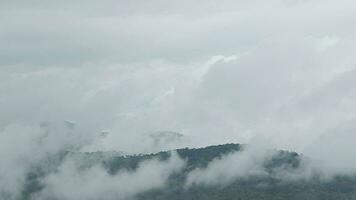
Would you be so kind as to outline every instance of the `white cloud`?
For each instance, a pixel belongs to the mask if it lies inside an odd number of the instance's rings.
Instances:
[[[186,187],[189,187],[193,185],[226,185],[238,179],[244,178],[248,178],[250,176],[267,176],[268,174],[263,167],[264,162],[272,157],[273,153],[261,148],[247,148],[240,152],[236,152],[225,155],[222,158],[216,159],[209,163],[207,167],[203,169],[196,169],[190,172],[187,177],[186,183]]]
[[[69,159],[60,166],[58,173],[55,173],[48,176],[44,182],[46,187],[37,198],[41,199],[42,198],[46,199],[49,197],[67,200],[76,199],[103,199],[107,200],[114,199],[126,199],[135,195],[152,189],[156,189],[164,187],[169,177],[172,173],[177,172],[184,166],[184,161],[180,159],[174,151],[170,158],[166,161],[150,160],[142,162],[135,171],[120,170],[116,175],[109,175],[104,169],[99,166],[95,166],[88,169],[79,169],[74,160]]]

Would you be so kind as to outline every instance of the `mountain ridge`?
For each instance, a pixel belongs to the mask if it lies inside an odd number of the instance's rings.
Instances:
[[[41,179],[52,173],[56,173],[58,166],[68,157],[74,158],[80,164],[80,168],[84,171],[94,166],[101,166],[110,176],[114,176],[122,171],[131,172],[135,172],[142,163],[155,159],[162,162],[166,161],[170,158],[173,151],[186,163],[181,170],[170,175],[164,187],[153,189],[139,193],[130,199],[142,200],[161,199],[184,200],[188,199],[201,200],[239,199],[243,200],[248,199],[289,199],[293,200],[306,199],[316,200],[327,199],[340,199],[355,200],[356,177],[352,176],[338,176],[328,181],[324,181],[318,176],[308,179],[292,180],[286,180],[280,177],[281,171],[291,173],[302,169],[302,156],[295,152],[280,150],[269,150],[274,153],[262,162],[261,167],[265,173],[264,175],[256,174],[244,175],[233,179],[225,184],[201,184],[197,183],[187,187],[186,183],[189,176],[192,172],[209,169],[212,164],[233,156],[242,154],[248,147],[248,145],[229,143],[231,144],[214,145],[201,148],[182,148],[170,151],[164,151],[148,154],[122,155],[116,154],[111,152],[108,156],[105,152],[74,152],[64,151],[50,159],[56,161],[52,163],[53,168],[45,172],[40,167],[35,170],[28,177],[20,199],[27,200],[32,198],[34,194],[39,192],[47,186],[41,184]],[[232,169],[238,170],[238,166],[232,166]]]

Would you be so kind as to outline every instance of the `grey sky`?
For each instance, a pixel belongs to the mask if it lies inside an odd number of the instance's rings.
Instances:
[[[116,63],[144,61],[155,59],[163,59],[183,63],[210,57],[219,54],[233,54],[250,50],[259,46],[266,40],[277,39],[301,38],[309,36],[322,37],[328,35],[349,38],[354,34],[352,15],[354,3],[345,0],[340,2],[311,0],[305,1],[285,1],[275,0],[267,2],[259,1],[193,1],[168,2],[156,1],[80,1],[73,2],[69,1],[54,2],[36,1],[25,3],[18,1],[1,1],[1,42],[3,47],[0,52],[2,65],[17,65],[21,64],[32,65],[79,65],[91,63],[105,63],[112,62]]]
[[[77,121],[84,132],[102,129],[111,129],[121,136],[129,132],[142,133],[154,130],[167,129],[205,136],[210,143],[232,140],[237,141],[248,138],[260,132],[282,132],[290,136],[307,119],[320,121],[320,127],[304,125],[301,135],[334,126],[345,119],[352,120],[352,114],[340,113],[343,106],[353,107],[352,84],[343,82],[351,82],[353,77],[344,80],[342,74],[353,70],[355,63],[353,52],[355,48],[354,3],[350,1],[322,1],[314,0],[276,1],[188,1],[155,1],[60,1],[55,2],[33,1],[24,3],[20,1],[1,1],[0,60],[1,74],[0,99],[2,111],[0,118],[3,127],[17,122],[33,124],[45,121],[57,122],[67,118]],[[317,110],[330,116],[339,113],[333,123],[322,121]],[[235,56],[236,60],[211,62],[219,56]],[[310,137],[306,135],[299,138],[302,144]],[[336,90],[332,87],[337,78],[339,83]],[[264,126],[276,126],[273,131]],[[299,148],[304,145],[287,144]],[[348,104],[339,105],[342,101],[348,101]],[[128,116],[134,116],[136,120],[130,120]],[[330,106],[330,101],[339,106]]]

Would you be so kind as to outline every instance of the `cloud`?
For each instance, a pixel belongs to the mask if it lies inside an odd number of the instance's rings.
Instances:
[[[162,59],[185,63],[218,55],[229,55],[242,52],[257,47],[264,41],[272,37],[282,39],[289,36],[302,37],[309,35],[348,38],[354,34],[355,30],[352,25],[353,9],[354,3],[344,0],[336,4],[331,1],[300,1],[296,4],[291,4],[286,1],[275,0],[271,2],[253,1],[248,2],[227,0],[216,3],[208,3],[204,1],[169,3],[159,0],[149,2],[132,3],[125,1],[106,1],[99,3],[92,1],[38,3],[26,4],[16,2],[2,1],[2,19],[1,42],[6,48],[0,48],[1,65],[47,65],[76,66],[88,63],[108,63],[144,61],[156,59]]]
[[[164,187],[166,182],[171,174],[180,170],[184,165],[184,161],[180,159],[178,155],[173,151],[170,157],[167,161],[150,160],[142,162],[135,171],[120,170],[117,174],[113,175],[108,174],[107,171],[99,166],[94,166],[84,170],[79,168],[74,160],[70,158],[65,161],[59,168],[57,173],[50,174],[44,181],[45,188],[37,198],[42,199],[52,198],[69,200],[74,199],[107,199],[126,199],[135,195],[152,189],[156,189]]]
[[[1,161],[0,170],[0,195],[2,198],[15,199],[21,195],[28,173],[36,167],[41,166],[47,167],[45,160],[56,156],[56,154],[69,149],[73,149],[73,147],[80,148],[90,138],[81,139],[79,135],[72,134],[66,127],[58,127],[62,131],[57,132],[48,127],[42,130],[39,126],[33,127],[28,125],[12,124],[3,129],[0,133],[1,138],[0,145],[0,163]]]
[[[195,169],[188,174],[186,182],[184,187],[190,187],[194,185],[204,185],[208,186],[217,185],[226,185],[238,179],[247,178],[250,176],[268,176],[268,174],[263,167],[264,162],[268,159],[272,157],[274,153],[260,148],[248,147],[240,152],[236,152],[225,155],[221,158],[216,159],[209,163],[207,167],[202,169]]]
[[[84,150],[89,146],[95,150],[114,150],[132,153],[153,151],[149,144],[141,138],[149,132],[172,131],[184,134],[183,143],[174,146],[203,146],[211,144],[231,142],[250,143],[268,138],[268,143],[271,147],[295,150],[320,159],[328,165],[333,163],[324,152],[329,141],[334,141],[334,151],[340,165],[331,168],[345,170],[355,162],[348,154],[354,149],[349,140],[356,128],[345,124],[355,122],[355,46],[355,3],[347,0],[335,1],[308,0],[238,1],[226,0],[217,2],[195,1],[168,2],[160,0],[132,2],[124,1],[88,1],[26,2],[1,0],[0,5],[0,81],[0,151],[2,186],[6,191],[16,191],[23,180],[23,175],[33,163],[43,157],[43,151],[52,153],[72,145],[80,145]],[[108,135],[97,147],[95,141],[102,130],[108,130]],[[72,131],[63,125],[64,121],[77,122]],[[23,159],[35,154],[40,158],[32,160]],[[46,138],[44,143],[38,145],[41,138]],[[164,148],[158,145],[154,151]]]

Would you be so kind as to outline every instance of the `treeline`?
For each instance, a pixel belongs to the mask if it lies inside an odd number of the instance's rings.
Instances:
[[[177,173],[171,175],[165,187],[159,189],[151,190],[137,195],[133,198],[140,200],[236,200],[321,200],[355,200],[356,177],[351,176],[337,176],[330,180],[326,181],[317,176],[309,179],[304,179],[288,181],[274,175],[278,169],[288,170],[291,171],[300,169],[301,165],[301,156],[295,152],[281,151],[276,151],[273,156],[263,163],[263,168],[270,175],[266,176],[248,176],[237,179],[228,184],[203,185],[195,184],[190,187],[184,187],[186,182],[187,175],[196,168],[205,169],[212,160],[218,159],[227,154],[243,150],[246,146],[238,144],[225,144],[223,145],[211,146],[203,148],[191,149],[186,148],[176,150],[177,154],[187,162],[182,170]],[[162,161],[167,160],[170,156],[170,152],[161,152],[153,154],[137,155],[131,155],[127,156],[111,154],[109,156],[104,152],[81,153],[69,152],[62,152],[61,154],[53,157],[51,168],[45,170],[40,167],[35,168],[28,175],[21,199],[30,199],[31,194],[41,191],[43,187],[39,180],[52,170],[56,171],[56,165],[59,165],[64,158],[69,155],[74,156],[83,163],[83,170],[99,163],[109,174],[114,175],[124,169],[130,171],[135,171],[141,162],[152,159],[157,159]]]

